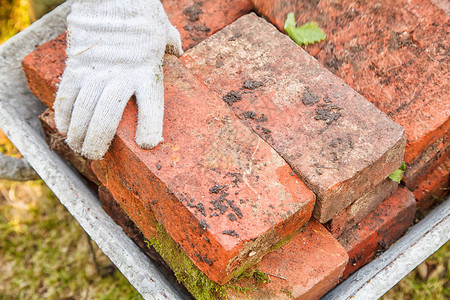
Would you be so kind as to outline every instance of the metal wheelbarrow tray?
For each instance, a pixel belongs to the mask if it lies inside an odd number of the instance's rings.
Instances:
[[[91,192],[81,177],[59,157],[48,148],[42,133],[37,116],[45,110],[44,105],[29,92],[21,66],[23,58],[41,44],[56,37],[64,31],[66,26],[65,22],[66,16],[70,9],[70,2],[62,5],[5,43],[0,48],[0,127],[69,211],[91,237],[145,299],[180,299],[187,298],[153,263],[103,210],[98,200]],[[326,295],[323,299],[346,299],[352,297],[356,299],[375,299],[381,296],[419,264],[450,239],[450,201],[447,200],[434,210],[424,219],[410,229],[408,233],[378,258],[356,272]]]

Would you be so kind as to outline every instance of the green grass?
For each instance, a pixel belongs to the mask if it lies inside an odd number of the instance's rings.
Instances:
[[[447,242],[433,255],[420,265],[394,287],[384,295],[383,300],[398,300],[403,299],[407,300],[440,299],[450,299],[450,242]]]

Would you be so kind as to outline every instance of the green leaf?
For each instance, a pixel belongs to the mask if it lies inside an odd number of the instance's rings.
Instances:
[[[322,41],[322,40],[326,39],[326,35],[322,29],[318,27],[318,24],[314,22],[305,23],[305,24],[299,27],[296,27],[295,17],[294,13],[290,12],[287,16],[285,23],[284,28],[287,34],[299,45],[306,45],[311,44]]]
[[[398,183],[400,183],[402,176],[406,169],[406,165],[405,162],[403,162],[399,169],[398,169],[391,174],[389,176],[390,179]]]

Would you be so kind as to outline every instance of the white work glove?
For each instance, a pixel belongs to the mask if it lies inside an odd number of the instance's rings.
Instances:
[[[104,156],[114,136],[126,105],[131,96],[135,94],[139,111],[136,135],[136,142],[140,147],[148,149],[155,147],[162,141],[164,102],[164,93],[162,64],[165,51],[179,56],[183,53],[179,32],[170,22],[159,0],[76,0],[67,19],[67,56],[66,67],[59,86],[54,105],[56,126],[60,132],[67,135],[66,141],[70,148],[90,159],[99,159]]]

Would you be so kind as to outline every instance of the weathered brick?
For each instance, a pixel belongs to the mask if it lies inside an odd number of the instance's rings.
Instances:
[[[397,191],[390,197],[384,201],[372,212],[357,225],[343,233],[338,239],[349,255],[349,262],[344,273],[344,278],[375,258],[376,251],[381,251],[387,248],[405,233],[412,224],[414,219],[416,208],[414,196],[407,188],[399,187]]]
[[[249,276],[244,276],[240,279],[235,280],[224,286],[225,294],[221,297],[228,299],[318,299],[335,285],[343,273],[348,261],[348,255],[339,242],[330,235],[323,226],[312,218],[289,242],[264,257],[257,265],[246,272]],[[142,236],[106,188],[100,187],[100,199],[105,209],[127,233],[135,239],[137,235],[138,244],[145,252],[149,251],[142,242]],[[262,275],[261,271],[272,280],[268,283],[263,283],[258,276],[253,275],[255,270],[257,275]],[[150,251],[151,257],[159,263],[159,256]],[[199,289],[206,288],[199,285]]]
[[[416,199],[417,209],[420,211],[424,211],[430,208],[435,202],[439,197],[445,197],[449,193],[450,189],[450,158],[448,157],[434,169],[424,178],[420,182],[413,191],[413,193]]]
[[[333,217],[330,221],[325,224],[326,227],[335,238],[339,237],[343,232],[357,224],[367,216],[371,212],[378,207],[379,204],[393,194],[398,189],[398,183],[395,182],[388,178],[383,181],[372,190],[354,202],[345,209]]]
[[[449,89],[450,75],[448,71],[449,57],[446,45],[449,44],[450,30],[448,23],[448,14],[442,6],[442,1],[424,0],[402,0],[362,1],[356,2],[349,0],[336,2],[331,0],[315,1],[273,0],[275,1],[252,0],[259,11],[282,31],[287,13],[294,12],[299,24],[315,20],[329,36],[325,41],[315,45],[305,47],[307,51],[313,55],[324,65],[371,102],[405,128],[407,140],[405,155],[405,160],[411,172],[405,174],[406,178],[413,175],[417,170],[426,168],[431,163],[430,158],[438,156],[441,151],[449,148],[450,116],[450,96]]]
[[[258,282],[253,279],[243,279],[236,284],[245,290],[250,289],[244,295],[230,290],[228,294],[228,299],[318,299],[335,286],[342,275],[348,260],[348,256],[346,252],[336,239],[335,240],[320,223],[313,219],[289,242],[279,249],[266,255],[256,267],[256,269],[262,271],[270,277],[270,283],[264,283]]]
[[[249,126],[274,148],[318,196],[314,214],[320,222],[326,222],[341,210],[373,188],[399,167],[402,161],[405,141],[403,129],[316,61],[292,41],[267,22],[251,13],[223,29],[183,55],[182,62],[212,90],[226,101],[238,117]]]
[[[241,16],[246,14],[252,10],[253,6],[250,0],[211,0],[207,1],[189,0],[164,0],[163,5],[172,23],[179,31],[182,39],[183,49],[186,50],[191,48],[203,40],[237,19]]]
[[[420,183],[437,167],[450,157],[450,144],[445,141],[450,138],[450,131],[435,142],[426,149],[415,159],[415,163],[408,165],[402,179],[406,187],[411,190],[415,190]]]
[[[65,136],[58,132],[54,120],[54,112],[48,108],[44,113],[39,116],[40,123],[43,129],[46,141],[49,146],[51,150],[55,151],[60,156],[73,165],[77,171],[89,180],[95,184],[99,184],[98,180],[91,168],[91,161],[74,152],[69,148],[65,142]]]
[[[28,86],[31,92],[45,104],[48,108],[53,108],[53,102],[56,96],[56,86],[59,82],[64,70],[66,55],[65,51],[66,45],[66,34],[64,33],[55,39],[44,44],[28,55],[26,57],[22,62]],[[45,81],[45,85],[41,83]]]
[[[146,237],[151,237],[155,232],[155,220],[162,225],[183,249],[198,268],[214,281],[223,283],[232,278],[234,274],[256,263],[273,245],[290,236],[310,218],[314,204],[314,195],[293,172],[283,159],[267,144],[242,123],[215,94],[211,92],[183,67],[180,61],[172,56],[167,56],[165,62],[165,121],[164,143],[150,151],[139,149],[134,140],[137,114],[135,103],[131,100],[125,111],[115,138],[104,160],[93,163],[93,169],[99,179],[109,190]],[[42,72],[52,73],[34,77],[39,81],[34,83],[34,87],[49,90],[55,89],[55,79],[64,67],[62,59],[45,60],[49,57],[64,57],[63,47],[56,47],[50,43],[39,48],[41,60],[38,66],[29,66],[37,60],[25,58],[24,65],[26,75],[31,70],[39,75],[39,67],[43,65]],[[43,94],[38,91],[36,95],[49,97],[41,100],[51,106],[51,93]],[[62,39],[53,43],[65,43]],[[56,48],[59,54],[52,53]]]

